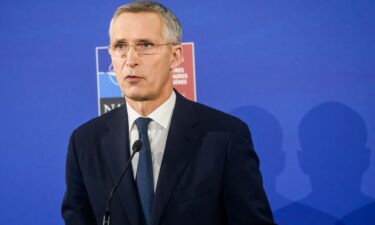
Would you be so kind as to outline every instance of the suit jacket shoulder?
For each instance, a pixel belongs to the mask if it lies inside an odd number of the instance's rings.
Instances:
[[[244,131],[246,136],[250,137],[250,132],[248,128],[246,123],[245,123],[240,119],[231,115],[213,108],[206,105],[188,100],[183,98],[182,101],[186,101],[185,105],[190,105],[187,107],[191,108],[193,113],[195,114],[199,121],[199,129],[203,132],[207,133],[208,132],[217,132],[232,133],[236,132],[236,130],[240,128]]]
[[[126,104],[120,107],[112,110],[104,114],[94,118],[84,123],[74,130],[73,134],[76,138],[76,140],[80,140],[83,138],[84,141],[92,141],[99,138],[105,134],[108,130],[108,125],[121,126],[127,126],[127,119]]]

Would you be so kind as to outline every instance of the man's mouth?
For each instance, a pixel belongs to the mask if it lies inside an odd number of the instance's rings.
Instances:
[[[130,81],[137,81],[143,79],[141,76],[133,75],[126,75],[125,78],[125,80]]]

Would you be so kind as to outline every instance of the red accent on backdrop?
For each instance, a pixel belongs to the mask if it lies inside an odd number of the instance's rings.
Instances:
[[[193,101],[196,101],[196,93],[195,72],[194,49],[194,43],[184,43],[182,44],[183,50],[182,52],[183,56],[183,61],[180,66],[174,69],[173,72],[173,83],[176,90],[184,96],[189,99]]]

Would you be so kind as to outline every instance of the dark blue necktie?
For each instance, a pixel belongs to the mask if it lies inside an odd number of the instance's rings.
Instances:
[[[151,120],[150,118],[145,118],[139,117],[135,122],[138,129],[139,134],[139,138],[143,144],[141,149],[139,153],[139,158],[136,177],[136,181],[141,204],[145,219],[147,225],[151,225],[151,218],[153,202],[154,193],[153,186],[153,173],[150,144],[147,131],[148,125]]]

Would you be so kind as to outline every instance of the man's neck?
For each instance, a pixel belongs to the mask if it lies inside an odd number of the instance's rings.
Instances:
[[[159,97],[159,98],[155,100],[151,100],[139,101],[133,100],[129,98],[125,97],[126,102],[138,113],[141,115],[146,117],[147,116],[150,114],[161,105],[166,101],[169,99],[172,94],[173,90],[172,90],[167,93],[167,94],[160,96]]]

